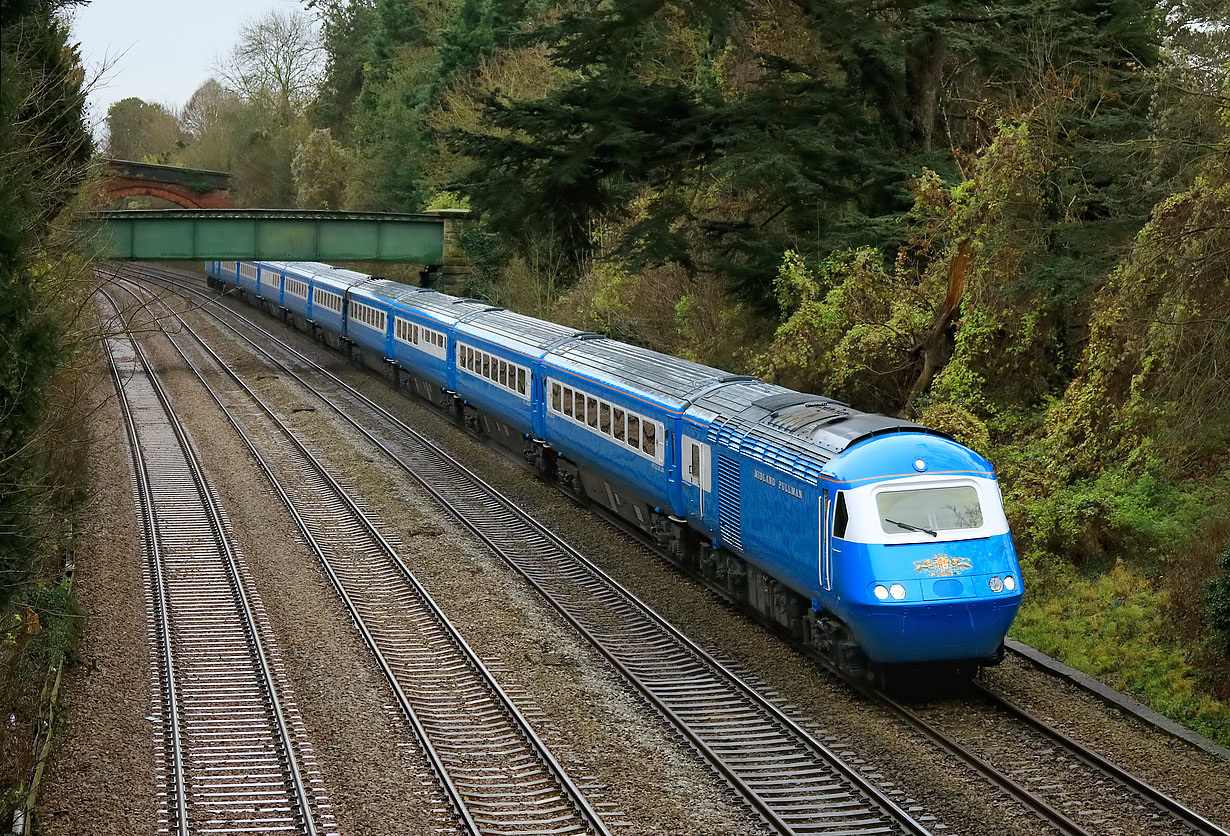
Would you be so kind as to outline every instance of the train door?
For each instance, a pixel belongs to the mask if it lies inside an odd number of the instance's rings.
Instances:
[[[705,510],[705,494],[711,492],[711,449],[709,445],[683,434],[681,448],[681,466],[684,500],[689,516],[703,521]]]
[[[832,586],[832,573],[831,530],[832,508],[831,496],[828,488],[821,491],[819,502],[819,512],[818,577],[820,589],[831,590]]]

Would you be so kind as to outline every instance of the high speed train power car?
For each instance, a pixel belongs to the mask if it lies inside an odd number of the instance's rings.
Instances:
[[[475,432],[522,455],[542,473],[645,532],[679,562],[817,650],[848,674],[880,676],[925,665],[965,673],[998,661],[1022,596],[1021,576],[993,468],[985,458],[938,432],[897,418],[861,412],[842,403],[726,372],[485,304],[318,263],[212,262],[205,266],[212,285],[232,290],[440,407]]]

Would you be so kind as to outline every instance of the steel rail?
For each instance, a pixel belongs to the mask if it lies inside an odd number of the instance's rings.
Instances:
[[[508,518],[531,529],[544,547],[556,549],[561,557],[575,566],[596,589],[594,600],[618,600],[622,608],[654,631],[682,657],[690,659],[700,674],[728,691],[731,698],[742,700],[747,709],[791,740],[794,753],[812,763],[807,769],[828,768],[877,811],[878,823],[865,818],[855,823],[870,828],[863,832],[884,832],[885,822],[893,822],[897,833],[926,834],[926,827],[741,678],[658,615],[571,546],[536,521],[474,473],[378,405],[241,314],[227,311],[354,397],[418,446],[417,456],[432,458],[452,475],[441,483],[467,482],[473,490],[492,501]],[[767,784],[762,776],[750,775],[739,765],[746,752],[731,752],[729,742],[715,747],[706,740],[706,729],[682,716],[679,706],[687,698],[674,693],[675,703],[663,697],[664,685],[655,685],[633,669],[639,666],[609,647],[613,637],[603,638],[579,619],[576,612],[537,577],[510,550],[493,539],[431,481],[420,474],[424,461],[411,465],[385,443],[264,348],[208,309],[213,299],[201,309],[247,343],[325,403],[388,456],[460,522],[524,578],[618,670],[654,708],[675,727],[714,770],[723,777],[751,808],[780,833],[824,832],[815,817],[797,811],[797,805],[776,803],[778,795],[789,792],[792,786]],[[637,646],[650,644],[645,638],[637,637]],[[128,270],[146,276],[153,271]],[[785,816],[777,807],[787,808]]]
[[[611,832],[511,699],[391,545],[313,453],[308,450],[283,420],[271,409],[174,309],[159,300],[184,330],[227,377],[231,379],[261,411],[288,442],[378,546],[434,620],[448,636],[462,660],[491,693],[514,734],[520,735],[568,804],[573,807],[585,832],[606,836]],[[417,712],[361,611],[334,568],[319,540],[269,463],[213,387],[158,318],[154,318],[167,339],[228,420],[293,517],[351,615],[393,689],[395,695],[464,825],[474,834],[493,831],[474,820],[462,789],[458,788]],[[580,832],[567,830],[558,819],[549,825],[552,833]],[[439,664],[446,665],[455,657],[451,654]],[[534,803],[545,810],[541,795]],[[528,775],[526,782],[536,780],[542,775]],[[529,827],[535,823],[518,822],[517,827]],[[125,290],[144,303],[135,293],[124,285]]]
[[[1041,721],[1007,698],[991,690],[981,683],[976,683],[976,688],[984,698],[994,705],[1062,747],[1087,766],[1111,777],[1128,789],[1203,836],[1230,836],[1230,833],[1159,790],[1083,745],[1060,730]]]
[[[161,691],[168,704],[167,714],[172,755],[170,769],[173,777],[174,831],[179,836],[188,836],[187,794],[184,779],[183,745],[176,691],[175,686],[174,655],[172,651],[168,596],[162,572],[162,563],[153,498],[149,487],[150,477],[141,449],[135,423],[109,340],[104,338],[103,343],[124,421],[138,491],[145,545],[149,552],[154,584],[154,605],[160,649],[160,668],[164,671],[166,686]]]
[[[299,813],[299,823],[305,836],[317,836],[317,830],[306,781],[300,767],[294,739],[281,706],[279,692],[258,626],[258,620],[243,584],[236,555],[222,519],[222,513],[216,497],[207,485],[195,451],[158,377],[138,341],[129,334],[128,339],[178,444],[222,560],[242,623],[241,627],[251,648],[251,660],[255,663],[274,723],[277,747],[282,753],[283,766]],[[177,824],[182,833],[187,831],[186,789],[182,764],[182,742],[177,723],[176,756],[180,758],[180,768],[176,770],[177,808],[184,817]],[[121,386],[118,393],[125,406],[128,428],[134,439],[139,438],[127,400],[126,386]],[[155,541],[160,535],[156,507],[152,504],[147,506]],[[169,610],[163,610],[164,647],[170,652],[170,629]],[[148,471],[142,457],[144,498],[153,501]],[[167,604],[169,599],[160,564],[158,570],[160,602]],[[104,290],[99,289],[121,321],[123,316],[113,298]],[[107,341],[107,351],[114,375],[119,383],[111,347]],[[175,680],[169,678],[167,691],[174,692]],[[178,704],[172,696],[172,707],[178,711]],[[174,670],[168,663],[168,674]]]
[[[904,706],[880,692],[863,689],[870,696],[884,700],[885,704],[934,744],[982,775],[995,786],[1012,796],[1027,809],[1062,833],[1083,836],[1089,832],[1040,797],[1019,785]],[[1048,726],[997,695],[990,696],[1001,703],[1005,711],[1020,717],[1027,724],[1050,737],[1086,765],[1105,774],[1199,833],[1211,836],[1230,836],[1228,832],[1059,731]],[[311,361],[239,312],[224,308],[227,312],[306,362]],[[395,417],[324,369],[318,369],[318,373],[332,378],[334,382],[346,388],[389,421],[401,424]],[[217,304],[217,300],[193,288],[173,285],[170,290],[176,293],[189,292],[207,300],[206,307]],[[149,278],[174,281],[186,278],[199,279],[196,275],[170,272]],[[598,508],[603,517],[627,532],[627,525]],[[268,356],[266,351],[223,321],[226,327]],[[631,531],[638,541],[661,555],[660,551],[644,541],[637,532]],[[705,584],[725,598],[731,600],[720,588]],[[404,432],[413,433],[408,427],[401,425]],[[220,321],[210,310],[201,309]]]

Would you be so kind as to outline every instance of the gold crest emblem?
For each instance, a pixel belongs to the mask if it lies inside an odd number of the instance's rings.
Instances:
[[[916,572],[925,573],[932,577],[947,577],[957,575],[973,567],[969,559],[958,557],[954,557],[944,554],[940,554],[928,559],[914,562],[914,568]]]

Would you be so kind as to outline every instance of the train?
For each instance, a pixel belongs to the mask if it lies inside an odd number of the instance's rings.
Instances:
[[[1003,658],[1005,637],[1024,595],[1022,578],[994,469],[987,459],[941,432],[897,417],[863,412],[837,400],[793,390],[443,292],[315,262],[210,261],[204,267],[211,287],[233,293],[385,376],[394,386],[434,404],[470,431],[511,452],[576,496],[645,534],[672,560],[811,650],[848,677],[879,682],[916,678],[921,670],[941,678],[965,678]]]

